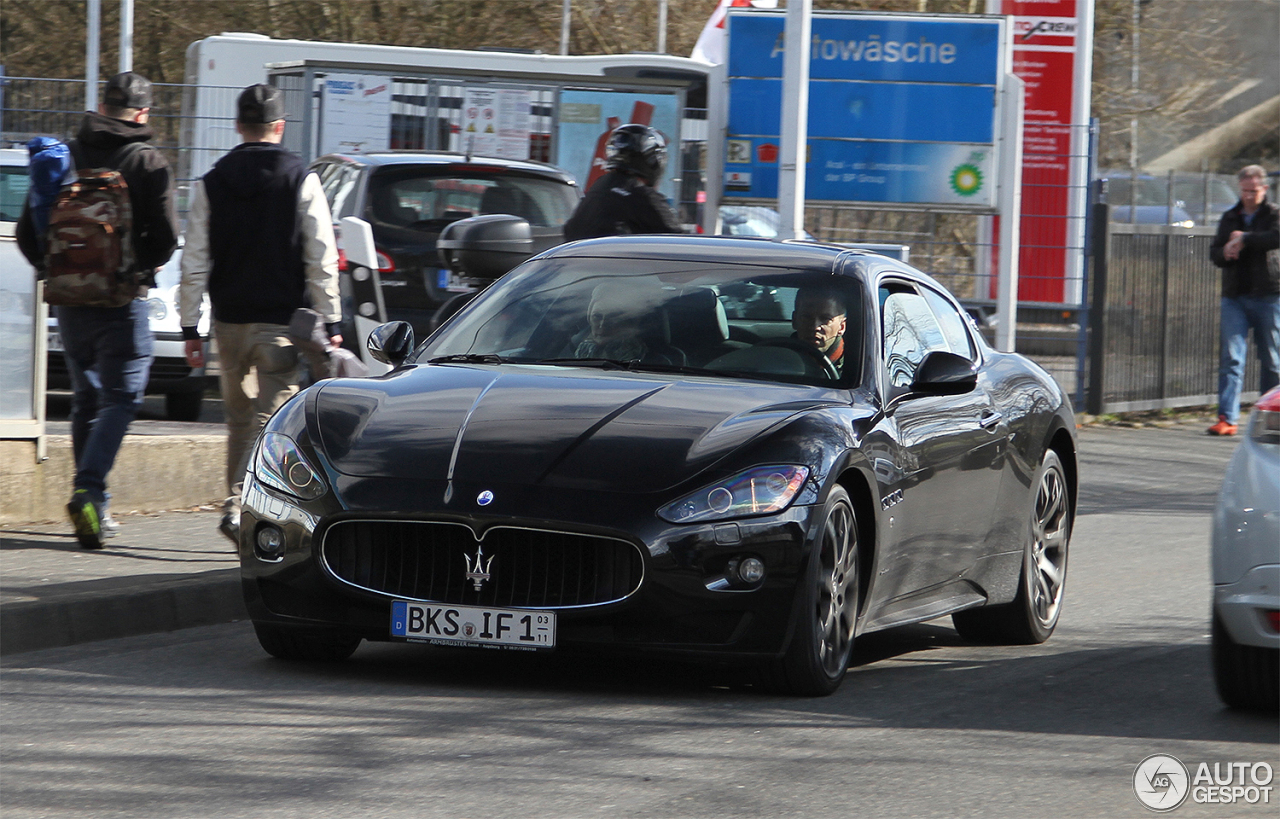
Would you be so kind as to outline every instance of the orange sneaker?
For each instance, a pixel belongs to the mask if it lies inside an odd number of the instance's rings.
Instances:
[[[1238,428],[1236,424],[1229,423],[1225,416],[1219,416],[1218,421],[1207,430],[1208,434],[1219,436],[1232,436],[1237,434]]]

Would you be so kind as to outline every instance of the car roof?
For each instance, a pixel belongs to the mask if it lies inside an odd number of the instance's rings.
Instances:
[[[22,148],[0,148],[0,165],[9,166],[27,166],[29,162],[29,151],[24,147]]]
[[[336,159],[351,163],[379,167],[423,165],[438,166],[461,165],[490,169],[500,169],[540,175],[575,184],[574,176],[553,165],[531,160],[521,160],[491,157],[471,156],[457,152],[407,151],[389,151],[363,154],[334,153],[320,157],[312,163]]]
[[[671,234],[609,237],[575,242],[553,248],[542,255],[549,257],[625,257],[645,259],[667,259],[812,269],[817,268],[831,269],[841,255],[862,256],[879,261],[892,261],[879,254],[833,245],[802,241],[782,241],[760,237],[731,237]]]

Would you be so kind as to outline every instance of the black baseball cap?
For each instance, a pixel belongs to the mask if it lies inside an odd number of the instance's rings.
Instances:
[[[104,104],[116,108],[141,109],[152,107],[152,81],[141,75],[130,71],[117,74],[110,78],[107,84],[103,99]]]
[[[276,87],[264,84],[255,84],[244,89],[238,98],[237,107],[237,122],[249,124],[265,124],[285,119],[285,113],[283,95]]]

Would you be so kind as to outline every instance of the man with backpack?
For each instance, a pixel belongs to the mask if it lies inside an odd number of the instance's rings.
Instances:
[[[298,350],[290,336],[290,321],[299,308],[309,307],[320,315],[332,346],[340,346],[341,311],[338,284],[337,251],[330,210],[318,177],[307,169],[304,160],[282,147],[285,119],[283,94],[271,85],[259,84],[245,88],[238,98],[236,128],[243,142],[224,156],[193,186],[178,299],[188,361],[193,367],[203,364],[203,348],[197,329],[204,293],[208,291],[213,315],[213,334],[218,345],[223,406],[229,429],[226,478],[229,490],[219,530],[234,542],[239,542],[240,494],[252,444],[268,417],[298,390]]]
[[[107,479],[127,429],[143,400],[153,356],[153,340],[144,299],[156,269],[166,263],[177,245],[178,228],[174,200],[174,174],[161,152],[146,144],[155,135],[148,122],[152,101],[152,83],[140,74],[126,71],[109,79],[98,112],[86,112],[75,139],[67,143],[76,175],[60,192],[48,212],[48,228],[40,232],[28,201],[15,230],[19,247],[45,281],[46,301],[53,305],[73,390],[71,421],[75,469],[73,494],[67,508],[81,547],[97,550],[118,528],[108,513]]]

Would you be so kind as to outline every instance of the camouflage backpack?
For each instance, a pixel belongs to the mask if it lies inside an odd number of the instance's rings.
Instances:
[[[145,147],[141,142],[131,142],[118,149],[110,158],[106,168],[79,168],[75,177],[61,188],[50,210],[45,249],[45,302],[55,305],[122,307],[137,295],[139,285],[132,242],[132,211],[127,183],[118,168],[130,154]]]

